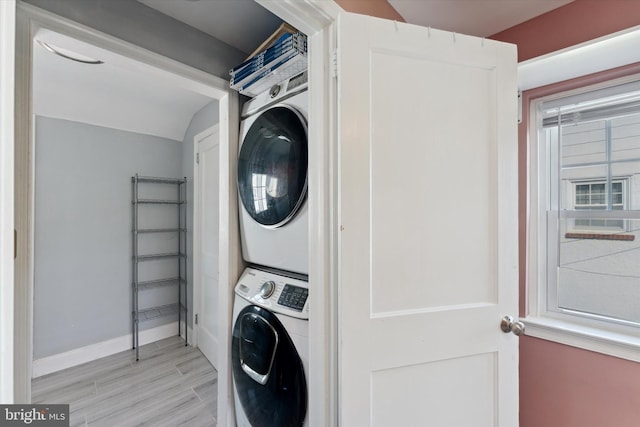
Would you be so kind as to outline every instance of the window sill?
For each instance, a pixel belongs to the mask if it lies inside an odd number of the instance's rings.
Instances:
[[[570,239],[587,239],[604,240],[627,241],[635,241],[635,235],[631,234],[597,233],[573,232],[568,232],[565,234],[565,238]]]
[[[524,321],[526,327],[524,335],[543,339],[616,357],[633,361],[640,362],[640,336],[608,331],[571,322],[547,317],[535,317],[529,316]]]

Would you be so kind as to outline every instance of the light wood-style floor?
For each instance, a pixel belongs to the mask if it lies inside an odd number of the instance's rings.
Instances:
[[[184,345],[184,340],[176,336],[140,347],[140,360],[136,363],[134,351],[126,351],[111,356],[37,378],[32,381],[32,403],[70,403],[70,426],[91,426],[120,427],[144,425],[155,426],[215,426],[217,413],[217,372],[197,348]]]

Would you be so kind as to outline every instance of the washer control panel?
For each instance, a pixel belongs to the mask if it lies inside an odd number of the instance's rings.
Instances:
[[[291,308],[295,310],[302,311],[304,307],[308,297],[308,289],[288,284],[286,284],[283,289],[278,300],[278,304]]]
[[[260,297],[264,299],[268,298],[272,295],[276,289],[276,285],[275,282],[271,281],[267,281],[262,284],[260,291]]]
[[[308,282],[298,279],[288,277],[254,268],[246,268],[236,286],[235,290],[236,294],[254,304],[265,308],[275,312],[302,319],[308,319],[309,315],[309,309],[308,302],[309,298],[308,286]]]

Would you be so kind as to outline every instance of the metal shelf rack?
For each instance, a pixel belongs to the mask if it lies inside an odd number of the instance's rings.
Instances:
[[[133,347],[136,351],[136,360],[139,360],[139,323],[168,316],[178,316],[178,335],[182,336],[182,323],[184,319],[184,329],[185,345],[187,345],[187,276],[186,251],[187,245],[186,178],[165,178],[142,176],[136,174],[132,179],[132,269],[132,325]],[[175,251],[151,253],[140,253],[141,239],[151,235],[165,234],[176,237]],[[176,287],[177,291],[177,301],[167,304],[163,304],[140,309],[142,295],[156,288]],[[149,261],[161,261],[174,264],[164,267],[172,271],[171,277],[147,278],[140,268],[140,264]],[[171,222],[168,226],[148,225],[153,223],[148,216],[152,216],[153,211],[141,212],[140,206],[158,206],[160,210],[175,209],[168,217]],[[141,191],[141,185],[148,189],[157,186],[155,195],[160,194],[160,197],[149,197],[147,193],[155,194],[153,191]],[[166,222],[167,212],[163,216]],[[144,192],[144,198],[139,196]]]

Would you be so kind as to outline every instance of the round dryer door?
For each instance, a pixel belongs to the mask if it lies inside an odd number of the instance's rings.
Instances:
[[[275,106],[263,112],[252,124],[243,140],[239,155],[238,168],[238,186],[240,198],[247,213],[261,225],[271,228],[282,226],[292,219],[302,204],[306,195],[307,183],[307,127],[304,117],[295,109],[284,106]]]
[[[303,425],[306,416],[307,402],[307,388],[303,365],[294,345],[283,325],[273,313],[257,306],[251,305],[246,307],[240,312],[233,328],[232,347],[232,365],[235,390],[242,406],[242,410],[252,426],[269,427],[299,427]]]

